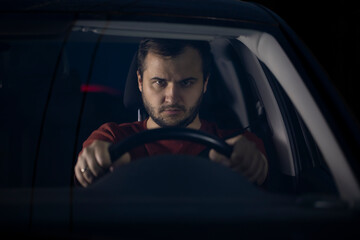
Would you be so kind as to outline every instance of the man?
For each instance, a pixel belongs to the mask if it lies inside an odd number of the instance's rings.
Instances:
[[[201,130],[222,138],[226,137],[229,131],[219,130],[217,126],[199,118],[199,108],[203,95],[206,91],[209,79],[209,65],[210,53],[208,44],[195,41],[147,39],[140,42],[138,54],[138,69],[137,73],[138,87],[141,93],[144,106],[150,116],[144,121],[124,124],[106,123],[93,133],[84,143],[75,168],[75,175],[77,180],[83,187],[87,187],[97,178],[102,176],[106,170],[120,166],[141,157],[165,153],[175,154],[176,153],[198,155],[207,147],[201,145],[182,141],[169,140],[152,143],[136,148],[125,154],[113,163],[111,163],[108,149],[110,145],[138,132],[150,129],[169,127],[183,127]],[[246,176],[250,181],[260,185],[265,181],[268,170],[268,165],[263,146],[261,140],[249,132],[226,139],[227,143],[233,146],[233,151],[230,159],[211,149],[208,157],[213,161],[223,164]]]

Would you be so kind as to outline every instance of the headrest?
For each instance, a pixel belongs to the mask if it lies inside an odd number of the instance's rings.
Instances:
[[[137,74],[136,73],[138,68],[137,63],[137,50],[134,55],[130,66],[125,85],[124,96],[124,104],[126,108],[133,109],[137,109],[142,108],[143,105],[142,100],[141,93],[138,88],[137,78]]]

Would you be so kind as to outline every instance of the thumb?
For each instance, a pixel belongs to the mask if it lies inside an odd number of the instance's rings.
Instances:
[[[125,164],[129,163],[131,161],[131,157],[129,153],[130,152],[128,152],[124,154],[114,162],[111,166],[109,170],[112,172],[114,171],[114,169]]]
[[[227,139],[226,142],[227,143],[232,146],[235,145],[236,142],[243,138],[243,136],[241,135],[237,135],[237,136]]]
[[[229,167],[231,164],[230,160],[225,156],[217,152],[216,150],[212,149],[211,149],[209,153],[209,159],[212,161],[217,162]]]

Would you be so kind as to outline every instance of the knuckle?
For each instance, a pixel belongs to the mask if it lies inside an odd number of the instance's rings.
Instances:
[[[113,163],[113,166],[120,166],[128,163],[131,162],[131,157],[129,153],[126,153],[119,158]]]
[[[84,161],[85,163],[85,158],[83,154],[82,154],[78,156],[76,166],[80,167],[78,166],[83,163]]]
[[[98,164],[99,165],[103,167],[110,164],[110,158],[108,148],[107,149],[106,145],[102,144],[97,146],[94,152],[95,157]]]
[[[86,187],[88,186],[88,184],[86,180],[85,179],[81,174],[78,173],[77,172],[76,177],[81,186]]]
[[[218,157],[218,155],[215,150],[211,149],[209,153],[209,158],[214,161],[217,161]]]
[[[86,180],[90,183],[92,183],[93,179],[93,178],[92,174],[87,171],[87,172],[84,173],[84,176]]]
[[[89,169],[93,175],[98,176],[99,170],[98,172],[98,168],[94,162],[95,161],[89,161],[88,164]]]
[[[78,158],[74,168],[75,172],[77,172],[75,171],[81,167],[79,166],[81,161],[80,158]]]
[[[83,149],[81,156],[86,157],[84,156],[89,156],[93,153],[93,149],[91,147],[87,147]]]
[[[110,166],[109,163],[108,163],[101,158],[96,158],[97,163],[99,166],[100,167],[104,169],[109,167]]]

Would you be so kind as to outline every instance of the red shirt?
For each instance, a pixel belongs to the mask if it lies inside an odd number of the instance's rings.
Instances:
[[[130,150],[129,152],[132,160],[144,157],[165,154],[175,154],[198,155],[207,148],[207,146],[187,141],[177,140],[162,140],[157,142],[148,143]],[[99,129],[95,130],[83,144],[83,148],[87,147],[95,140],[101,140],[109,142],[116,143],[134,134],[147,130],[146,124],[147,120],[146,121],[119,124],[111,122],[103,124]],[[240,134],[239,131],[229,130],[219,130],[216,124],[201,120],[201,127],[199,130],[218,137],[224,139],[235,136]],[[262,153],[266,156],[263,141],[252,133],[245,131],[243,134],[247,139],[254,142]]]

